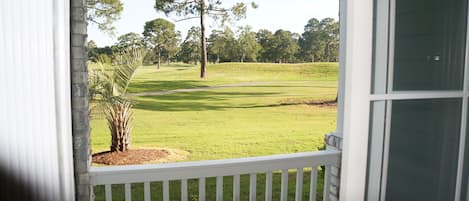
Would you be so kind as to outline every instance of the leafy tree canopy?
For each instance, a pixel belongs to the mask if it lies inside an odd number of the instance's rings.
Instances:
[[[114,22],[120,19],[120,16],[123,10],[123,3],[119,0],[87,0],[87,17],[88,21],[92,23],[97,25],[100,30],[112,35],[114,34],[115,28],[113,25]]]
[[[211,17],[217,21],[220,21],[222,25],[226,22],[234,20],[238,20],[246,17],[246,12],[249,5],[243,2],[238,2],[230,7],[226,7],[222,4],[222,0],[155,0],[155,4],[154,8],[158,11],[164,12],[167,16],[173,13],[179,16],[184,18],[178,21],[190,19],[200,18],[201,40],[200,39],[201,53],[201,70],[200,77],[204,79],[205,75],[207,58],[207,49],[205,33],[205,16]],[[257,9],[257,6],[253,1],[250,6]]]
[[[161,51],[166,48],[176,46],[178,34],[175,30],[175,25],[167,20],[160,18],[158,18],[153,20],[146,22],[144,26],[144,31],[143,33],[146,44],[151,48],[157,50],[157,56],[158,62],[157,67],[160,68],[161,58]]]

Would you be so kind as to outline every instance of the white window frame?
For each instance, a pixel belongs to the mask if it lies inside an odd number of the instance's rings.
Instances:
[[[373,0],[340,0],[340,10],[341,34],[340,41],[341,51],[340,70],[344,76],[340,78],[340,86],[344,86],[341,94],[344,98],[343,103],[343,109],[339,107],[339,115],[343,115],[343,126],[338,121],[338,132],[343,135],[343,146],[341,172],[341,181],[340,196],[342,200],[364,201],[365,195],[365,191],[368,150],[369,111],[372,64],[373,42]]]

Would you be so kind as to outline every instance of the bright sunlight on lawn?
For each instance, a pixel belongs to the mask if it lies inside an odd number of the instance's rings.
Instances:
[[[202,80],[198,78],[199,68],[191,65],[177,64],[165,66],[158,72],[154,66],[146,66],[139,69],[130,86],[131,98],[135,101],[132,140],[132,148],[169,148],[183,151],[187,156],[175,159],[174,161],[188,161],[246,157],[275,154],[314,151],[324,147],[324,134],[335,130],[336,106],[312,105],[302,104],[306,102],[317,102],[335,99],[337,91],[337,63],[296,64],[250,64],[228,63],[224,64],[209,65],[208,77]],[[101,119],[92,119],[92,148],[94,153],[109,150],[110,136],[105,120]],[[249,175],[241,175],[241,200],[247,200],[249,195]],[[295,199],[295,172],[289,172],[288,200]],[[277,171],[274,175],[273,188],[273,200],[278,200],[280,191],[280,175]],[[171,200],[179,200],[180,181],[171,181],[170,194]],[[257,200],[263,200],[265,174],[258,174]],[[132,189],[132,197],[136,200],[143,200],[143,184],[133,184]],[[162,200],[161,182],[154,182],[152,186],[152,200]],[[207,200],[215,200],[214,178],[207,178]],[[225,177],[225,200],[230,200],[232,195],[232,177]],[[197,200],[197,181],[189,180],[189,194],[191,200]],[[115,200],[123,200],[123,185],[113,185],[113,191]],[[157,95],[153,92],[193,88],[197,91],[161,94]],[[322,179],[323,171],[319,171],[317,199],[322,199]],[[104,187],[95,187],[96,200],[104,200]],[[304,184],[304,200],[308,199],[309,186]],[[304,181],[309,180],[310,172],[305,170]],[[148,96],[136,96],[135,92],[142,95],[144,91]],[[200,88],[200,87],[216,86],[214,88]],[[215,88],[220,85],[229,87]]]
[[[335,129],[336,108],[332,106],[306,105],[301,102],[316,100],[333,100],[337,92],[337,63],[296,64],[254,64],[228,63],[210,65],[208,69],[208,77],[202,80],[198,78],[198,67],[184,64],[175,64],[164,66],[158,72],[154,66],[146,66],[139,69],[130,86],[130,92],[153,92],[178,89],[187,89],[206,86],[217,86],[225,84],[234,84],[230,87],[210,89],[191,92],[182,92],[163,95],[139,96],[131,96],[135,102],[132,138],[132,148],[166,148],[182,150],[189,153],[187,157],[176,160],[187,161],[243,157],[319,150],[323,145],[323,135]],[[109,150],[110,136],[105,119],[93,118],[92,123],[92,149],[93,153]]]

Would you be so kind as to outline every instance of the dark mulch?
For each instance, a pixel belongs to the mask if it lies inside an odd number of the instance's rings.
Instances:
[[[152,161],[156,161],[166,157],[171,153],[167,150],[163,149],[133,149],[123,152],[111,152],[109,151],[93,154],[92,159],[93,163],[101,164],[106,165],[127,165],[144,164]]]

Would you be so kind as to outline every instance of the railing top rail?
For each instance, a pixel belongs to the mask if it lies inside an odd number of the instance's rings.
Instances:
[[[146,165],[113,166],[109,167],[92,167],[90,170],[90,184],[94,185],[132,183],[169,180],[189,179],[203,177],[227,176],[239,174],[258,173],[277,170],[306,167],[312,167],[322,165],[338,165],[340,161],[340,151],[328,150],[327,151],[309,152],[256,157],[233,159],[175,163]]]

